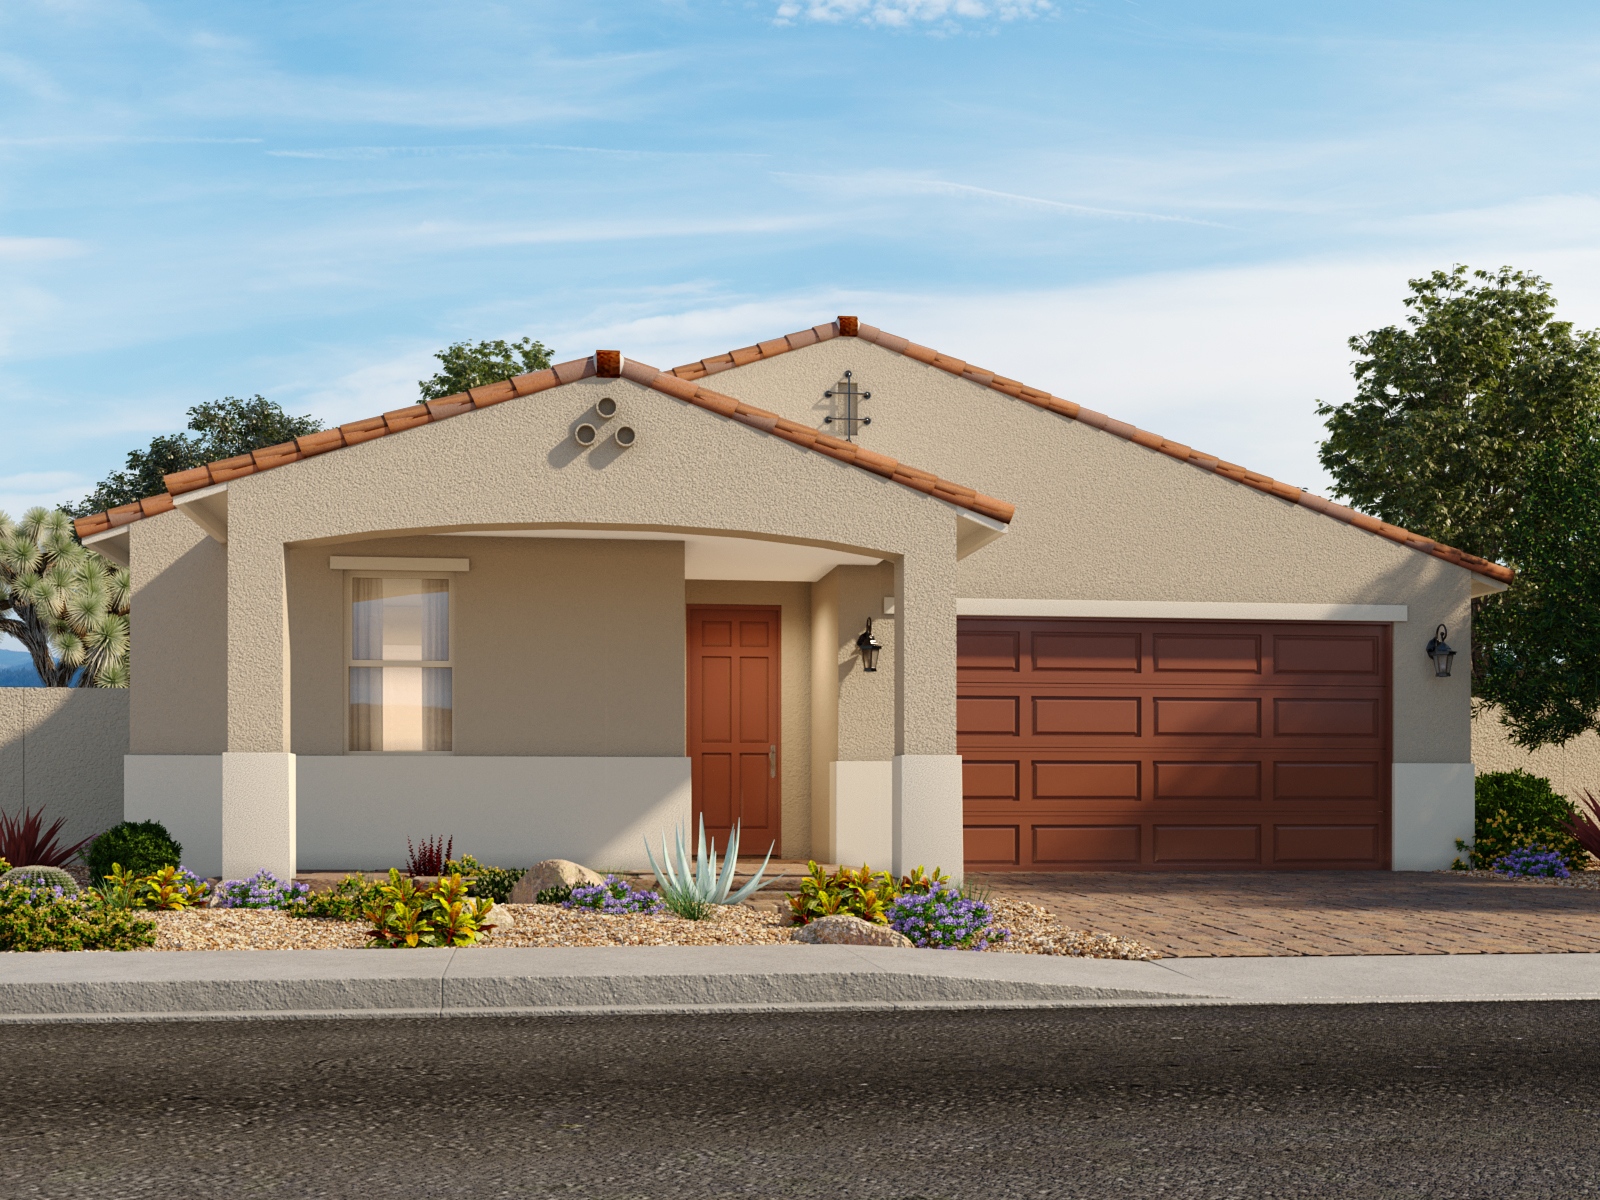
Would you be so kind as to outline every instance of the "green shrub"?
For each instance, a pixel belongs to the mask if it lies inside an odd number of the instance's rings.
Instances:
[[[289,915],[300,917],[354,921],[362,920],[369,909],[382,901],[382,884],[368,881],[362,874],[349,874],[331,889],[311,893],[302,904],[293,905],[285,910]]]
[[[80,889],[71,875],[61,868],[42,866],[25,866],[9,870],[0,876],[0,885],[13,884],[29,887],[51,889],[59,886],[66,895],[77,895]]]
[[[55,897],[52,892],[21,887],[0,887],[0,951],[133,950],[154,945],[157,932],[155,922],[106,905],[95,891],[69,897]]]
[[[573,888],[562,885],[558,885],[540,890],[534,898],[537,904],[557,905],[562,904],[571,898]]]
[[[503,868],[483,865],[471,855],[464,855],[459,862],[452,860],[445,862],[443,874],[460,873],[468,882],[470,896],[489,899],[499,904],[507,903],[515,883],[526,873],[526,868]]]
[[[799,893],[788,898],[795,925],[804,925],[819,917],[841,913],[855,916],[875,924],[887,924],[886,907],[895,900],[900,891],[891,875],[886,872],[871,870],[865,863],[860,869],[842,868],[829,874],[815,861],[808,862],[808,875],[801,880]],[[942,878],[936,870],[935,877]]]
[[[182,848],[159,821],[147,821],[136,823],[124,821],[108,830],[93,841],[86,855],[92,881],[97,884],[110,874],[113,866],[119,864],[129,873],[136,876],[152,875],[167,866],[181,866]]]
[[[460,874],[442,875],[434,885],[419,889],[413,880],[391,868],[388,883],[379,886],[379,898],[365,913],[372,926],[368,935],[371,946],[401,948],[462,946],[474,944],[480,937],[480,925],[490,914],[494,902],[469,898],[466,893],[466,882]]]
[[[1548,780],[1519,770],[1481,774],[1476,780],[1474,841],[1470,846],[1458,839],[1456,848],[1467,853],[1467,863],[1458,858],[1453,865],[1456,869],[1491,869],[1496,861],[1515,850],[1540,845],[1558,853],[1571,869],[1582,869],[1589,858],[1582,845],[1564,826],[1575,815],[1571,802],[1554,792]]]

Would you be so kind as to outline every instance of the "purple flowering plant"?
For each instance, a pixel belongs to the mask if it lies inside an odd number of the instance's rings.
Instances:
[[[614,875],[608,875],[602,884],[573,888],[570,898],[563,902],[563,907],[570,909],[579,908],[597,911],[607,915],[621,915],[633,913],[655,914],[664,908],[662,897],[655,891],[636,891]]]
[[[1571,875],[1564,855],[1541,844],[1516,849],[1502,856],[1495,861],[1492,868],[1495,873],[1510,877],[1535,877],[1565,879]]]
[[[994,910],[986,901],[963,896],[957,887],[940,881],[923,894],[902,894],[888,909],[888,926],[905,935],[919,948],[984,950],[993,942],[1005,941],[1010,931],[993,926]]]
[[[247,879],[223,882],[217,889],[217,906],[225,908],[282,909],[297,907],[305,903],[310,893],[309,885],[303,882],[282,880],[269,870],[263,869]]]

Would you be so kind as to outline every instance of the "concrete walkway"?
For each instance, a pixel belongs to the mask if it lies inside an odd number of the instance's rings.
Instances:
[[[0,955],[0,1022],[327,1016],[444,1016],[582,1013],[837,1010],[1014,1007],[1396,1003],[1427,1001],[1600,1000],[1600,955],[1374,957],[1176,960],[1147,963],[1037,956],[819,946],[545,949],[241,951]]]

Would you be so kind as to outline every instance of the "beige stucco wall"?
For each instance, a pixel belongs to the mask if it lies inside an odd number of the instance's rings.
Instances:
[[[376,535],[388,538],[459,526],[559,524],[650,527],[667,530],[743,531],[869,552],[905,561],[895,633],[906,675],[903,707],[895,726],[895,753],[949,754],[954,752],[954,512],[936,500],[624,380],[590,380],[238,480],[229,486],[228,621],[232,632],[228,682],[228,750],[238,752],[282,752],[290,746],[285,547],[355,554]],[[639,430],[638,445],[622,452],[609,441],[581,452],[569,434],[603,394],[617,398],[623,419]]]
[[[1600,798],[1600,733],[1588,732],[1560,746],[1546,746],[1530,751],[1513,744],[1496,709],[1481,706],[1474,716],[1472,732],[1473,762],[1479,774],[1520,769],[1549,779],[1556,792],[1576,800],[1587,790]]]
[[[0,810],[15,817],[24,809],[43,810],[46,827],[58,817],[67,819],[58,839],[63,846],[99,833],[123,819],[123,760],[129,745],[129,692],[123,689],[11,688],[0,688]]]
[[[1395,626],[1394,756],[1397,762],[1468,762],[1470,683],[1463,671],[1450,680],[1435,680],[1423,649],[1438,623],[1446,624],[1463,663],[1470,649],[1470,572],[858,339],[837,339],[723,372],[706,380],[708,386],[820,428],[831,403],[821,397],[848,369],[872,397],[861,405],[874,422],[856,435],[862,444],[1016,504],[1019,508],[1007,534],[957,565],[957,593],[960,597],[1407,605],[1410,620]],[[1075,394],[1072,399],[1117,416],[1115,398]]]
[[[740,605],[780,607],[781,752],[780,756],[781,828],[780,857],[801,859],[812,854],[811,645],[811,585],[803,582],[778,582],[691,580],[685,586],[688,605]]]
[[[130,570],[133,586],[130,611],[130,669],[136,685],[131,689],[129,752],[136,754],[190,755],[222,753],[226,738],[226,550],[178,511],[137,522],[129,527]]]
[[[371,540],[333,551],[363,557],[466,558],[471,569],[453,576],[453,689],[455,754],[480,756],[681,756],[684,752],[684,613],[683,544],[674,542],[427,536]],[[292,750],[300,755],[338,755],[345,750],[345,572],[329,569],[330,549],[301,547],[287,552],[291,662]]]

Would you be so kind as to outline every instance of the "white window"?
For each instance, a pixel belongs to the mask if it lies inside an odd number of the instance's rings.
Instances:
[[[348,749],[353,752],[450,752],[453,746],[452,661],[449,578],[351,575],[349,579],[348,672]]]

